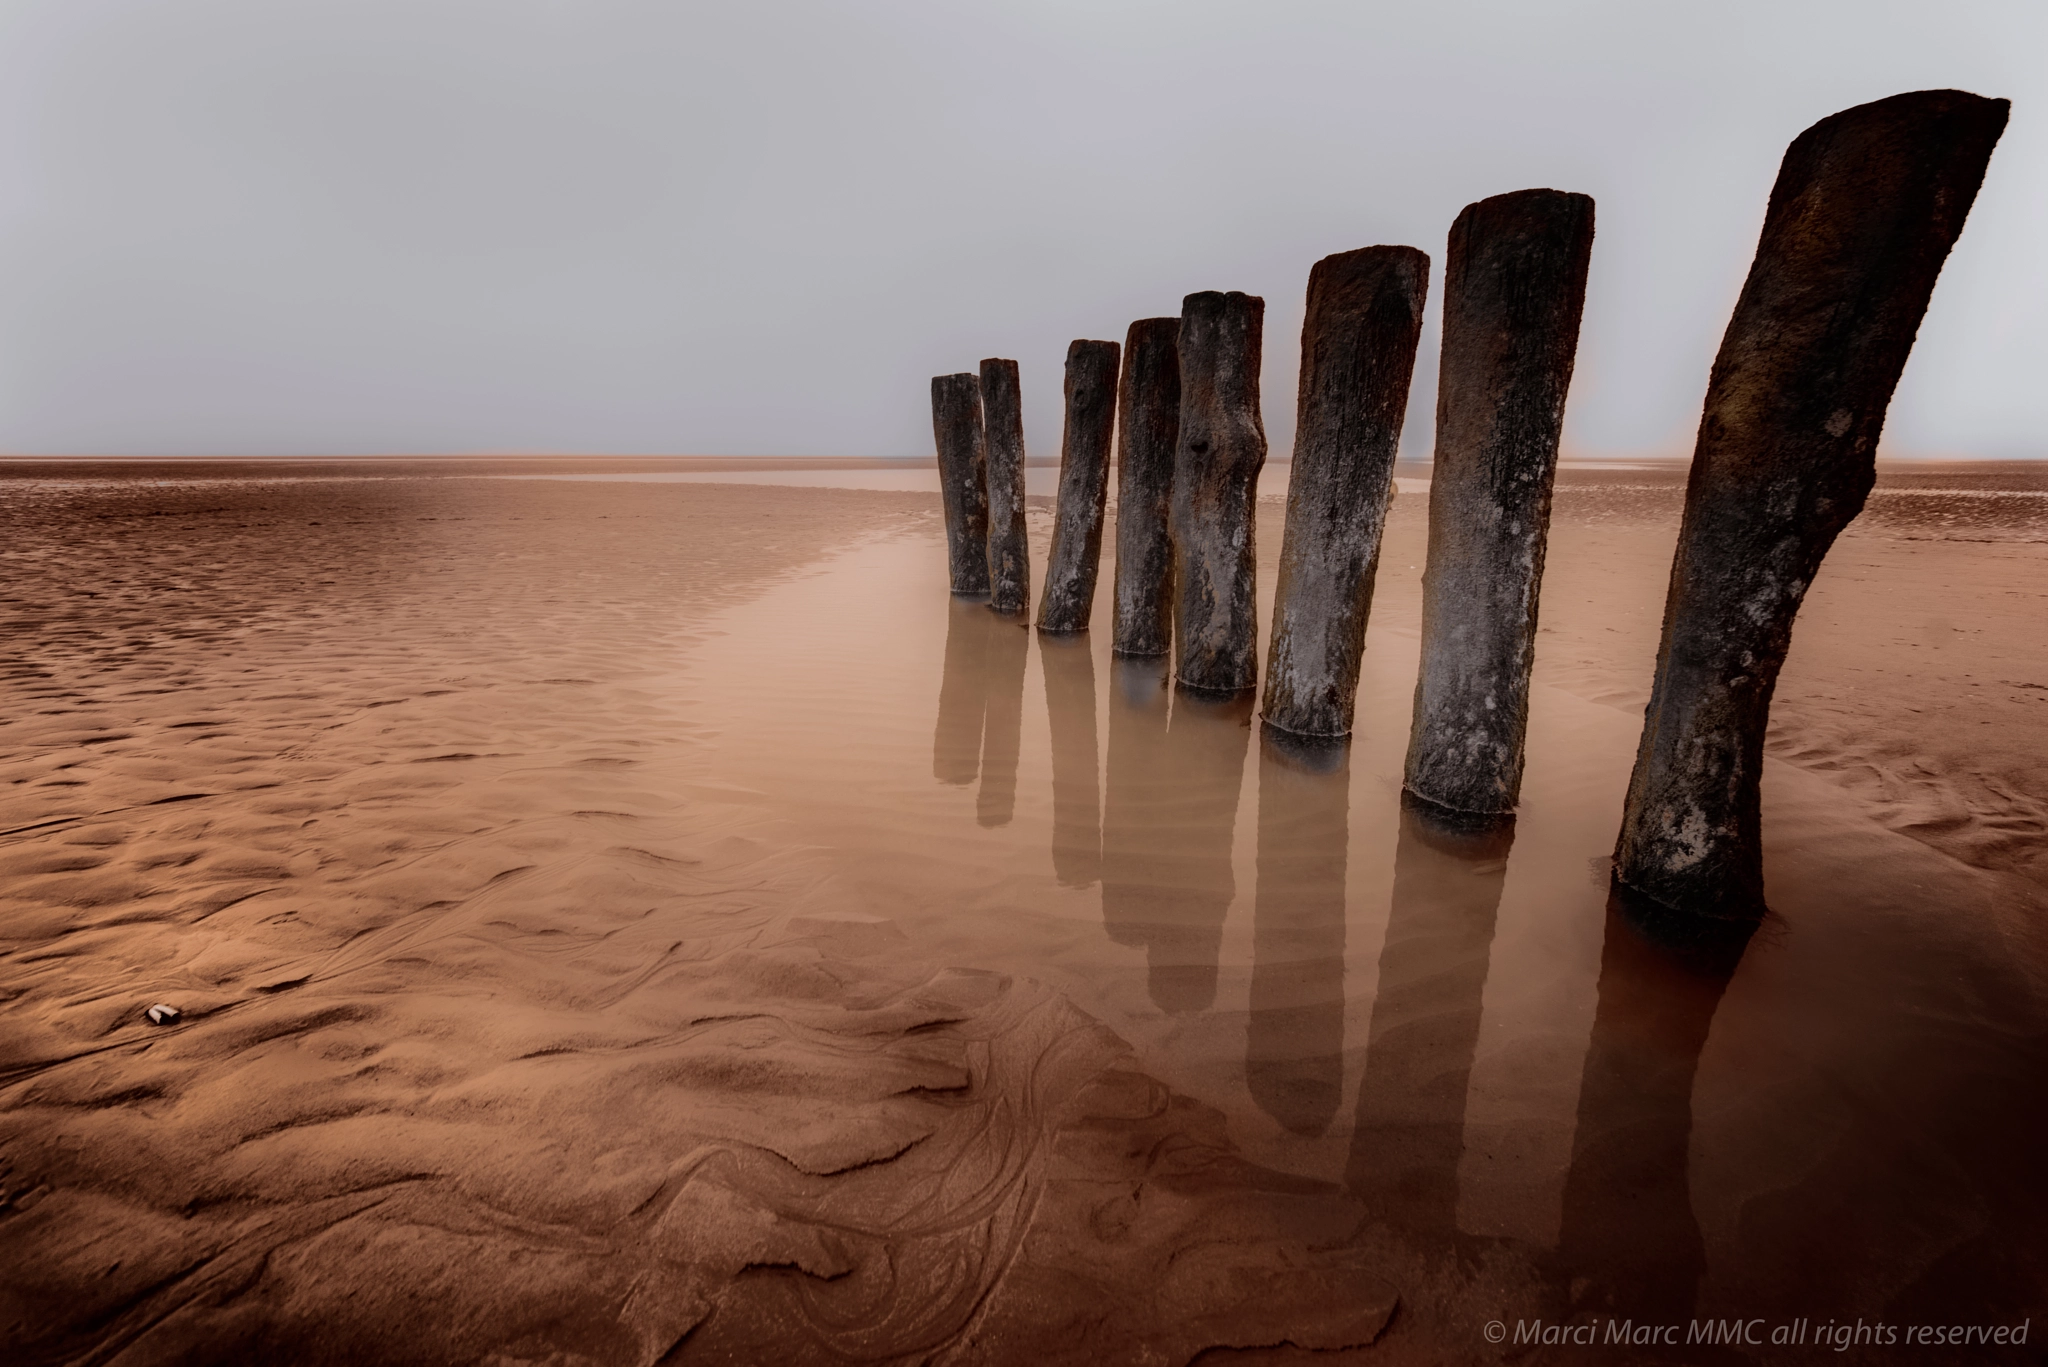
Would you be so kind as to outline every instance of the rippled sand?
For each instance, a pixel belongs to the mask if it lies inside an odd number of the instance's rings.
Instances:
[[[1390,521],[1355,745],[1337,758],[1275,750],[1237,712],[1187,703],[1097,641],[1047,642],[946,597],[935,498],[917,492],[435,476],[411,467],[10,470],[0,484],[7,665],[0,751],[0,1334],[31,1362],[878,1362],[1495,1361],[1485,1321],[1619,1314],[2018,1319],[2043,1309],[2048,1200],[2032,1154],[2045,1127],[2041,813],[2048,810],[2048,646],[2039,630],[2048,504],[2011,471],[1898,471],[1833,554],[1804,611],[1778,704],[1765,801],[1774,920],[1732,965],[1665,954],[1609,914],[1601,875],[1647,690],[1680,490],[1671,471],[1571,472],[1557,502],[1524,812],[1511,833],[1441,832],[1397,800],[1414,658],[1424,499],[1404,493]],[[1266,558],[1278,550],[1278,502],[1262,507]],[[139,1014],[159,1000],[185,1013],[160,1029]]]

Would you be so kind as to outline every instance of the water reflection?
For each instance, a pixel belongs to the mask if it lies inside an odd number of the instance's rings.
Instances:
[[[938,711],[933,740],[933,775],[942,783],[964,786],[978,778],[977,819],[984,828],[1006,825],[1013,819],[1022,730],[1024,681],[1030,634],[1022,617],[993,614],[984,599],[953,597],[950,602]]]
[[[1462,1151],[1468,1079],[1478,1043],[1483,992],[1514,826],[1513,819],[1462,819],[1403,794],[1393,891],[1347,1175],[1348,1184],[1384,1221],[1425,1242],[1449,1242],[1456,1233],[1457,1173]]]
[[[1231,851],[1254,701],[1250,694],[1219,700],[1179,691],[1168,710],[1164,659],[1117,659],[1111,701],[1102,866],[1104,920],[1107,932],[1116,942],[1148,949],[1148,986],[1154,1003],[1168,1012],[1202,1011],[1215,1003],[1223,922],[1235,890]]]
[[[981,599],[950,598],[940,697],[933,746],[933,775],[939,782],[963,786],[974,781],[979,771],[980,753],[987,699],[986,649],[990,615]]]
[[[1703,1241],[1690,1198],[1689,1165],[1694,1077],[1713,1017],[1745,945],[1741,937],[1706,943],[1674,943],[1617,897],[1609,902],[1592,1037],[1584,1068],[1557,1258],[1572,1281],[1574,1310],[1611,1309],[1635,1317],[1683,1319],[1692,1313],[1705,1261]]]
[[[1007,825],[1014,815],[1024,702],[1024,677],[1031,637],[1025,617],[1000,615],[981,607],[986,633],[985,650],[986,706],[981,758],[980,786],[977,797],[977,820],[984,828]]]
[[[1067,636],[1038,634],[1050,725],[1053,799],[1053,861],[1056,879],[1065,886],[1084,888],[1095,883],[1100,875],[1102,840],[1099,803],[1096,683],[1092,648],[1086,634]]]
[[[1162,833],[1160,804],[1167,785],[1165,763],[1170,705],[1166,659],[1112,656],[1107,733],[1107,762],[1100,864],[1105,930],[1112,941],[1132,947],[1144,947],[1152,898],[1163,864],[1172,857]]]
[[[1289,1132],[1305,1136],[1323,1135],[1339,1110],[1343,1084],[1345,902],[1350,772],[1348,743],[1302,739],[1262,727],[1260,749],[1257,869],[1246,1065],[1247,1087],[1254,1101]]]

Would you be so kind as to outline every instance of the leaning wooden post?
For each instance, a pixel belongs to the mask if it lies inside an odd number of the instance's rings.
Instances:
[[[978,377],[970,372],[932,378],[931,387],[934,432],[948,545],[951,592],[956,594],[977,595],[989,593],[987,550],[988,514],[982,417]]]
[[[1179,423],[1180,379],[1178,350],[1179,318],[1155,318],[1132,322],[1125,341],[1118,401],[1116,559],[1113,598],[1113,653],[1131,658],[1168,655],[1172,642],[1173,573],[1169,513]]]
[[[979,387],[983,413],[989,524],[987,558],[992,610],[1005,614],[1021,614],[1027,609],[1029,597],[1029,555],[1025,516],[1025,459],[1018,366],[1014,360],[986,359],[980,363]]]
[[[1594,231],[1594,203],[1584,195],[1532,188],[1467,205],[1450,230],[1447,258],[1428,551],[1423,583],[1422,654],[1405,775],[1407,789],[1440,806],[1484,815],[1513,812],[1521,783],[1539,596],[1564,406],[1574,363]]]
[[[1302,338],[1297,427],[1263,712],[1267,724],[1298,735],[1332,737],[1350,733],[1376,564],[1427,292],[1429,261],[1425,253],[1405,246],[1378,246],[1325,257],[1312,268]]]
[[[1181,686],[1217,694],[1251,690],[1257,680],[1254,519],[1257,480],[1267,452],[1258,394],[1262,351],[1263,300],[1255,296],[1211,291],[1185,297],[1179,337],[1181,399],[1170,514],[1176,575],[1174,624],[1178,647],[1176,678]]]
[[[1759,248],[1712,370],[1670,582],[1658,665],[1614,860],[1619,883],[1687,916],[1752,920],[1764,913],[1758,783],[1769,704],[1799,605],[1835,535],[1859,512],[1874,481],[1874,457],[1885,413],[1941,267],[1964,222],[2007,116],[2009,103],[1954,91],[1925,91],[1862,105],[1824,119],[1791,143],[1771,195]]]
[[[1119,348],[1116,342],[1077,340],[1070,344],[1064,373],[1065,415],[1055,525],[1037,623],[1041,632],[1070,633],[1088,630],[1097,582],[1111,444],[1117,399]]]

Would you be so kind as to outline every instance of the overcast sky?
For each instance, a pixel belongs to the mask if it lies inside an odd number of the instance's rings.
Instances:
[[[0,0],[0,452],[70,454],[533,452],[907,455],[931,452],[927,379],[999,355],[1021,362],[1033,454],[1057,453],[1060,368],[1070,338],[1120,338],[1132,318],[1175,313],[1185,292],[1236,288],[1266,297],[1266,420],[1277,458],[1291,441],[1298,332],[1308,268],[1321,255],[1377,243],[1412,243],[1432,256],[1431,318],[1411,400],[1407,446],[1428,449],[1444,235],[1465,202],[1530,185],[1590,192],[1599,213],[1587,313],[1565,436],[1569,454],[1684,453],[1785,143],[1826,113],[1904,90],[1952,86],[2014,100],[2012,120],[1923,328],[1886,431],[1892,453],[2048,456],[2048,10],[2042,0],[1553,0],[1361,2],[1066,0],[996,3],[589,0]]]

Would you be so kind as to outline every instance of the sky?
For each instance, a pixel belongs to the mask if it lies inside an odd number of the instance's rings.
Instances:
[[[840,1],[622,0],[0,0],[0,454],[274,455],[490,452],[899,456],[931,453],[928,378],[1001,355],[1020,362],[1032,455],[1058,454],[1062,358],[1071,338],[1111,338],[1200,289],[1240,289],[1266,298],[1264,413],[1275,459],[1289,451],[1305,280],[1320,256],[1378,243],[1410,243],[1432,256],[1431,300],[1403,449],[1428,453],[1444,236],[1462,205],[1491,194],[1541,185],[1593,195],[1598,229],[1564,449],[1583,458],[1689,453],[1711,359],[1746,271],[1784,145],[1827,113],[1901,91],[1950,86],[2013,100],[2013,115],[1890,410],[1889,455],[2048,458],[2048,5],[2038,0],[1409,0]]]

